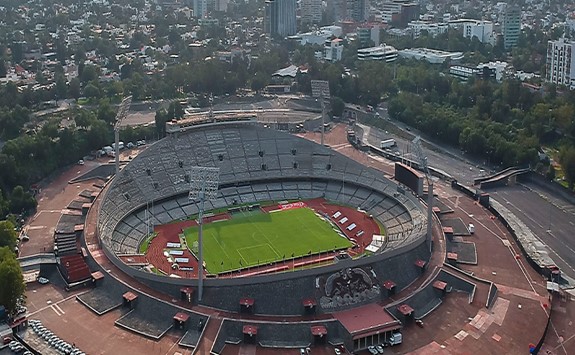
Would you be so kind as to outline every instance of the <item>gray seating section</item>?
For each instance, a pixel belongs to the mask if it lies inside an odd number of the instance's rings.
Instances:
[[[290,348],[304,348],[312,345],[314,340],[311,331],[311,326],[322,325],[327,329],[326,342],[333,344],[338,344],[342,343],[346,332],[342,325],[338,321],[332,320],[328,320],[324,322],[317,322],[251,323],[248,321],[226,319],[222,324],[212,349],[212,353],[221,354],[226,344],[236,344],[240,342],[244,339],[243,329],[244,325],[252,325],[257,327],[257,334],[255,338],[256,342],[262,347],[283,349]]]
[[[288,348],[293,347],[297,348],[308,347],[312,344],[313,338],[311,331],[310,325],[305,323],[269,323],[267,324],[262,324],[258,329],[258,342],[262,347],[279,348]]]
[[[149,297],[138,294],[138,298],[135,302],[134,309],[122,317],[116,320],[115,324],[119,326],[153,339],[159,339],[173,326],[174,322],[173,318],[176,313],[181,312],[179,308],[156,300]],[[205,325],[207,317],[195,313],[185,312],[190,315],[188,323],[192,328],[196,326],[201,318]]]
[[[242,332],[244,324],[239,321],[234,321],[226,319],[221,325],[216,339],[213,344],[211,352],[213,354],[221,354],[224,348],[227,343],[235,344],[239,344],[242,340],[243,336]]]
[[[180,340],[178,344],[181,346],[191,348],[195,348],[197,345],[199,341],[201,335],[201,331],[198,327],[197,329],[197,324],[189,324],[189,328],[188,329],[184,335]]]
[[[115,280],[108,277],[98,281],[98,286],[89,292],[79,295],[76,298],[87,307],[98,315],[102,315],[122,305],[123,301],[122,295],[128,290],[127,288]]]
[[[55,234],[55,246],[57,247],[58,253],[60,256],[72,254],[77,253],[77,247],[76,234]]]
[[[431,281],[424,287],[418,290],[405,300],[400,303],[405,303],[412,307],[414,311],[413,317],[416,319],[422,319],[429,314],[439,306],[442,304],[442,295],[441,291],[434,288]],[[395,305],[394,306],[388,307],[387,310],[400,320],[404,318]]]
[[[472,282],[460,277],[455,274],[442,269],[438,275],[436,279],[447,283],[447,291],[450,292],[455,291],[468,293],[470,297],[469,303],[471,303],[476,290],[476,285]],[[497,289],[495,286],[495,290]]]

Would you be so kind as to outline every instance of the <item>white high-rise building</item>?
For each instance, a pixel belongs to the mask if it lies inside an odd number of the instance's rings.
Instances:
[[[467,22],[463,24],[463,37],[473,39],[471,38],[476,37],[480,42],[485,43],[494,44],[493,27],[493,23],[490,21],[480,21],[478,20],[473,22],[474,21]]]
[[[321,22],[322,18],[322,0],[301,0],[301,19],[302,23],[313,24],[317,24]]]
[[[337,38],[329,41],[329,39],[325,42],[324,49],[324,59],[328,61],[334,62],[342,60],[343,47],[344,48],[342,39]]]
[[[555,84],[568,86],[572,89],[575,89],[575,41],[569,41],[564,38],[554,41],[549,41],[548,43],[546,67],[546,81]]]

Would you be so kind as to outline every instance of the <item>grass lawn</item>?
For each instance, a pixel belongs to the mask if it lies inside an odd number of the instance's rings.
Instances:
[[[328,251],[347,248],[352,245],[350,241],[340,236],[334,231],[329,223],[316,216],[313,210],[306,208],[300,208],[280,212],[266,213],[259,212],[246,215],[234,214],[232,219],[226,221],[216,222],[204,225],[204,259],[206,268],[209,273],[215,274],[243,268],[253,266],[290,259],[307,255]],[[191,247],[198,239],[198,227],[190,227],[184,231],[187,243]]]

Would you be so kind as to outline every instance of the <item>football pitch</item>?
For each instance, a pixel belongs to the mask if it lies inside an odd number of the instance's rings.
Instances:
[[[234,214],[231,220],[210,223],[203,226],[204,256],[205,267],[209,273],[216,274],[244,268],[276,262],[323,252],[347,248],[353,245],[349,240],[340,236],[337,232],[333,230],[331,224],[317,216],[313,210],[306,208],[300,208],[269,213],[257,212]],[[187,244],[191,249],[198,238],[198,227],[191,227],[184,230]]]

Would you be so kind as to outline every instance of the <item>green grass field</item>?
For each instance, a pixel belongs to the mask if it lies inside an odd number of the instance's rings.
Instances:
[[[317,217],[313,211],[307,208],[300,208],[280,212],[266,213],[259,212],[246,215],[235,214],[231,220],[206,224],[204,228],[204,259],[206,268],[209,273],[216,274],[253,266],[290,259],[307,255],[322,252],[346,248],[352,245],[350,241],[340,236],[334,231],[329,223]],[[187,243],[191,247],[198,238],[198,227],[191,227],[184,231]]]

